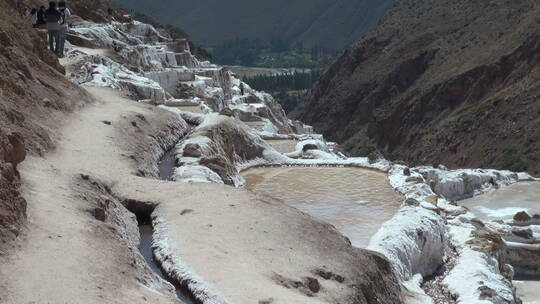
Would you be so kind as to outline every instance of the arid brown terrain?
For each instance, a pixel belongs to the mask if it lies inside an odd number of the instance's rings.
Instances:
[[[26,152],[40,155],[54,147],[54,126],[62,119],[62,115],[90,99],[81,89],[70,82],[64,77],[64,69],[53,55],[47,50],[45,39],[25,21],[22,15],[24,8],[22,1],[0,1],[0,171],[0,240],[0,249],[3,243],[19,233],[19,229],[25,213],[25,203],[18,193],[19,178],[15,166],[24,159]]]
[[[399,0],[378,27],[348,49],[329,66],[311,92],[308,101],[292,115],[312,125],[329,138],[342,144],[347,151],[355,155],[366,155],[377,149],[390,159],[407,161],[415,164],[426,163],[441,163],[451,167],[491,167],[531,172],[537,176],[540,172],[540,2],[532,0],[496,0],[492,1],[450,0],[427,0],[413,1]]]

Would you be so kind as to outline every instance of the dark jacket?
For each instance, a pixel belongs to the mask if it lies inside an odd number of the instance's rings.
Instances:
[[[45,24],[45,11],[43,10],[38,10],[37,15],[37,23],[38,25]]]
[[[55,8],[50,8],[45,11],[45,20],[47,24],[47,29],[52,30],[59,30],[60,28],[60,23],[62,20],[62,16],[60,12]]]

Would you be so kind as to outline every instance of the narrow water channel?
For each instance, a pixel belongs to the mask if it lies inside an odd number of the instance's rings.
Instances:
[[[152,239],[153,229],[151,224],[139,224],[140,240],[139,249],[142,255],[145,259],[150,268],[161,278],[166,281],[170,282],[175,287],[176,291],[176,295],[182,303],[190,304],[194,304],[198,303],[185,288],[181,287],[178,283],[172,282],[170,278],[164,273],[162,269],[159,265],[158,261],[155,260],[152,247]]]
[[[370,239],[385,221],[389,220],[398,210],[403,198],[389,185],[386,174],[370,170],[353,168],[317,167],[291,167],[289,168],[257,168],[244,171],[242,175],[246,180],[246,188],[284,201],[288,204],[319,219],[334,225],[339,231],[350,239],[354,247],[366,247]]]
[[[183,139],[182,139],[174,146],[162,156],[158,163],[159,177],[162,180],[170,181],[174,173],[176,166],[176,156],[175,154],[177,146],[182,143]],[[190,124],[186,132],[185,138],[191,133],[196,126],[191,124]]]

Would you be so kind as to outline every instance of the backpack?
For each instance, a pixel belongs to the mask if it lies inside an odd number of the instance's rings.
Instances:
[[[61,25],[65,25],[67,21],[66,18],[66,12],[65,14],[66,9],[65,8],[60,10],[59,9],[60,17],[60,23]]]
[[[57,10],[53,9],[48,9],[45,13],[46,22],[49,23],[59,23],[60,20],[61,22],[61,15]]]

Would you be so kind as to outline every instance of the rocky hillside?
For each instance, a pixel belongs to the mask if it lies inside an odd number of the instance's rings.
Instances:
[[[405,160],[413,163],[438,162],[455,167],[492,167],[528,171],[538,175],[540,171],[540,54],[540,3],[532,0],[514,1],[508,0],[478,1],[464,0],[434,0],[408,1],[396,1],[394,10],[388,14],[376,29],[367,34],[327,67],[319,82],[313,88],[308,101],[294,113],[295,117],[312,124],[331,139],[342,143],[345,149],[355,155],[365,155],[377,149],[390,158]]]
[[[181,26],[186,29],[197,42],[207,44],[218,44],[224,41],[239,38],[259,39],[266,41],[277,38],[293,43],[300,42],[309,47],[316,45],[323,46],[333,50],[338,50],[348,45],[357,39],[375,24],[379,19],[392,5],[392,0],[299,0],[287,1],[281,0],[263,1],[241,0],[225,1],[203,0],[160,0],[156,1],[136,0],[115,0],[121,4],[142,11],[163,22]]]
[[[89,97],[64,77],[64,69],[46,48],[46,43],[39,31],[32,29],[20,15],[23,3],[14,1],[1,1],[0,6],[0,72],[0,131],[0,243],[17,235],[25,215],[25,203],[18,193],[19,178],[15,166],[23,160],[27,151],[33,154],[40,154],[54,147],[54,130],[67,112],[88,101]]]

